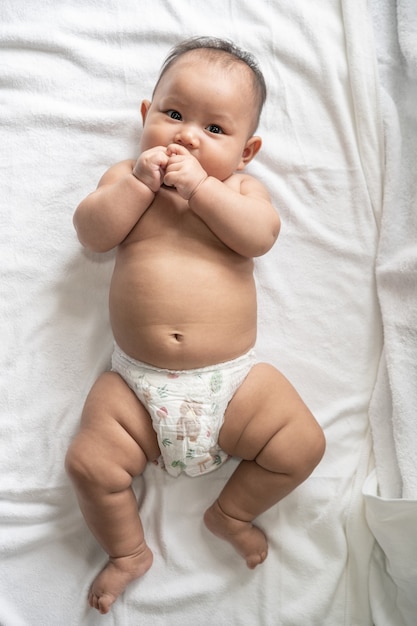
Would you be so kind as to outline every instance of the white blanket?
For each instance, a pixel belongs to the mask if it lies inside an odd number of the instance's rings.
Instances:
[[[0,622],[1,626],[184,625],[334,626],[409,625],[417,607],[406,584],[413,570],[396,570],[391,528],[378,529],[379,506],[405,504],[415,516],[415,475],[400,462],[400,449],[387,446],[395,439],[416,450],[416,435],[407,416],[416,392],[408,382],[415,342],[415,292],[406,280],[399,291],[386,291],[400,271],[415,269],[415,221],[403,186],[400,203],[394,203],[397,175],[412,180],[410,153],[401,156],[401,173],[387,167],[396,160],[400,132],[380,101],[387,82],[375,64],[384,60],[383,41],[374,49],[372,29],[379,12],[370,13],[365,0],[238,1],[207,0],[203,3],[128,0],[36,2],[3,0],[0,6],[0,268],[1,370],[0,507]],[[149,98],[159,67],[170,47],[184,37],[197,34],[226,36],[256,55],[265,73],[269,94],[259,130],[265,144],[249,170],[267,184],[284,224],[276,247],[256,264],[259,299],[258,356],[275,364],[292,380],[325,429],[328,449],[322,462],[306,482],[258,520],[270,539],[270,553],[265,564],[251,572],[229,546],[212,537],[202,524],[202,515],[236,465],[235,459],[212,474],[196,479],[173,479],[152,465],[136,485],[142,518],[155,559],[152,570],[129,587],[105,618],[86,606],[87,588],[106,558],[85,526],[63,466],[66,448],[76,430],[83,401],[95,378],[108,366],[112,343],[107,311],[107,294],[115,254],[95,255],[83,251],[72,228],[73,211],[111,163],[137,155],[141,98]],[[383,492],[386,475],[376,449],[381,441],[393,460],[396,485],[410,484],[409,493]],[[368,415],[370,400],[378,475],[373,474],[373,448]],[[403,341],[396,352],[396,322],[400,322]],[[396,431],[395,418],[404,416],[404,430]]]
[[[381,487],[381,495],[393,498],[417,498],[417,384],[417,248],[416,244],[417,222],[417,110],[417,4],[411,0],[399,0],[397,4],[390,2],[374,2],[375,22],[379,32],[377,51],[380,59],[381,97],[385,123],[386,169],[381,230],[376,269],[379,296],[384,326],[385,347],[381,362],[376,392],[371,409],[371,420],[375,436],[381,440],[375,451]]]
[[[417,511],[417,251],[417,108],[417,4],[412,0],[373,0],[370,4],[373,17],[380,84],[380,97],[384,128],[385,167],[381,227],[376,263],[377,288],[384,333],[384,345],[369,413],[373,437],[376,472],[371,474],[364,487],[367,521],[385,556],[375,550],[370,571],[371,586],[384,585],[385,601],[374,604],[374,614],[380,617],[380,611],[390,616],[390,623],[396,623],[388,606],[397,605],[405,624],[416,623],[417,555],[416,529]]]

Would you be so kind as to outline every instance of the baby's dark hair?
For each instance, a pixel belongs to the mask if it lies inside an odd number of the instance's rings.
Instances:
[[[257,109],[256,126],[258,125],[263,106],[265,102],[267,93],[265,79],[255,58],[252,54],[236,46],[232,41],[215,37],[203,36],[199,37],[193,37],[185,40],[173,47],[163,63],[155,89],[166,72],[180,57],[188,52],[196,50],[211,51],[223,53],[224,58],[232,63],[236,62],[240,62],[246,65],[251,71],[253,79],[253,87]]]

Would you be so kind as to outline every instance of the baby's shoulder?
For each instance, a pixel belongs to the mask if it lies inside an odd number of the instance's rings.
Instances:
[[[115,182],[119,179],[131,173],[135,163],[135,160],[131,159],[127,159],[116,163],[109,167],[100,179],[99,186],[106,184],[111,184]]]
[[[222,182],[228,186],[237,189],[239,189],[242,183],[243,182],[248,179],[253,179],[253,177],[252,177],[245,172],[241,172],[237,171],[230,175],[227,179]]]
[[[245,172],[236,172],[230,176],[224,183],[235,190],[245,195],[250,195],[253,193],[263,193],[267,194],[267,191],[263,183],[253,176]]]

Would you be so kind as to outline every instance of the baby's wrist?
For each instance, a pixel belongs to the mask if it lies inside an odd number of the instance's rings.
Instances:
[[[192,198],[193,198],[200,188],[207,180],[209,177],[207,173],[197,184],[192,191],[188,198],[188,202],[190,202]]]
[[[151,188],[151,186],[146,183],[141,177],[139,173],[138,162],[136,162],[136,163],[132,170],[132,174],[134,178],[138,181],[154,195],[155,195],[156,192]]]

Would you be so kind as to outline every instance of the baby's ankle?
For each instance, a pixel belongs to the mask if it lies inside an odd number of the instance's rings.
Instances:
[[[109,556],[109,562],[113,564],[118,569],[125,571],[130,571],[134,572],[137,569],[142,570],[144,566],[150,566],[153,560],[153,556],[152,552],[144,540],[134,551],[125,555],[115,556]]]

